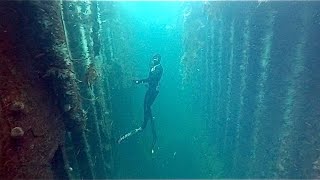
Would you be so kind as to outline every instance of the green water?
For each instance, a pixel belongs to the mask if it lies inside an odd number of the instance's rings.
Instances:
[[[118,147],[117,160],[116,165],[119,177],[124,178],[186,178],[207,177],[199,170],[201,158],[199,158],[201,153],[200,147],[201,124],[197,113],[191,111],[188,100],[183,95],[181,89],[180,61],[182,54],[182,27],[177,27],[180,18],[181,3],[147,2],[139,3],[120,3],[120,10],[127,16],[129,24],[133,31],[132,37],[134,40],[133,48],[137,53],[133,58],[140,62],[135,68],[139,70],[137,73],[140,78],[147,77],[150,59],[153,54],[158,53],[162,54],[162,64],[164,68],[163,76],[160,85],[160,92],[153,106],[153,113],[155,117],[158,140],[157,147],[154,154],[151,154],[151,146],[152,140],[151,127],[149,123],[144,132],[133,137]],[[142,123],[143,117],[143,100],[146,87],[142,85],[124,90],[119,96],[123,97],[124,101],[113,108],[129,109],[130,112],[118,113],[119,123],[119,132],[123,133],[137,127]]]
[[[147,78],[151,57],[156,53],[161,53],[164,72],[160,84],[160,92],[152,108],[155,118],[158,140],[155,154],[151,153],[152,134],[150,124],[143,132],[132,137],[115,147],[115,178],[270,178],[274,177],[299,178],[317,177],[319,143],[316,134],[319,124],[317,120],[319,102],[314,100],[320,89],[316,82],[320,79],[316,72],[319,67],[318,53],[320,28],[318,3],[286,2],[117,2],[113,8],[118,14],[118,20],[127,34],[117,36],[123,44],[115,39],[119,47],[126,45],[129,54],[122,54],[118,61],[127,63],[130,69],[124,68],[123,73],[130,72],[129,79]],[[112,93],[113,117],[115,125],[114,135],[118,137],[140,126],[143,120],[143,100],[146,87],[142,85],[129,85],[123,88],[115,88]]]

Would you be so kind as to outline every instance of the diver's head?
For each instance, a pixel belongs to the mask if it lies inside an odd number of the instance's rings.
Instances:
[[[152,59],[153,64],[155,65],[160,64],[161,58],[160,54],[155,54]]]

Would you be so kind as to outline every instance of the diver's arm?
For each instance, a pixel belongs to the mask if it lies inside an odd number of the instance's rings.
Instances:
[[[157,66],[157,67],[152,68],[148,78],[144,79],[136,80],[135,81],[136,84],[145,83],[149,83],[154,81],[158,81],[161,78],[162,72],[163,71],[161,66]]]
[[[136,84],[147,83],[149,82],[149,78],[144,79],[136,80],[134,81]]]

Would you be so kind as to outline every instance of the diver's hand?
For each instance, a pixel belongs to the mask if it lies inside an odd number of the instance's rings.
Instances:
[[[134,80],[135,85],[136,84],[139,84],[143,81],[139,80]]]

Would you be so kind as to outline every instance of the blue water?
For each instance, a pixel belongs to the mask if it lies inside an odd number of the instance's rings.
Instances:
[[[156,122],[158,137],[158,143],[156,153],[151,155],[151,147],[152,137],[150,125],[148,125],[146,131],[135,136],[119,146],[118,159],[117,166],[119,177],[128,178],[136,177],[139,178],[175,178],[200,177],[196,163],[197,154],[192,149],[197,146],[193,140],[199,133],[193,123],[196,118],[189,118],[195,115],[186,112],[186,104],[184,99],[180,96],[181,90],[180,62],[182,51],[182,31],[181,27],[177,27],[179,20],[179,13],[181,8],[181,3],[167,3],[141,2],[139,3],[120,3],[120,9],[124,11],[124,16],[128,16],[129,25],[133,32],[132,37],[134,42],[132,45],[137,53],[132,58],[138,62],[135,68],[138,69],[137,76],[142,78],[147,76],[151,56],[156,53],[162,54],[162,64],[164,68],[164,73],[160,85],[160,93],[153,106],[153,112]],[[125,115],[119,115],[119,127],[123,127],[119,132],[123,133],[139,126],[143,119],[143,100],[146,87],[142,86],[138,86],[127,89],[125,95],[128,99],[118,106],[131,108],[131,112],[126,112]],[[120,96],[124,95],[122,92]]]
[[[119,58],[124,68],[130,67],[128,78],[145,78],[148,74],[150,61],[153,54],[158,53],[162,54],[162,64],[164,72],[160,85],[160,93],[152,107],[155,118],[158,140],[155,154],[151,153],[152,134],[150,125],[141,133],[134,136],[115,147],[115,173],[117,178],[305,178],[318,177],[319,141],[319,96],[320,88],[318,84],[320,77],[317,72],[320,67],[319,59],[320,7],[318,2],[303,3],[299,2],[263,2],[117,2],[114,7],[118,14],[118,22],[122,27],[123,35],[115,35],[115,44],[120,36],[124,43],[120,49],[126,49],[127,55],[117,55],[121,57],[126,56],[126,60]],[[112,95],[113,115],[115,126],[114,134],[118,137],[131,130],[140,126],[143,120],[143,100],[146,87],[142,85],[131,85],[114,90]]]

